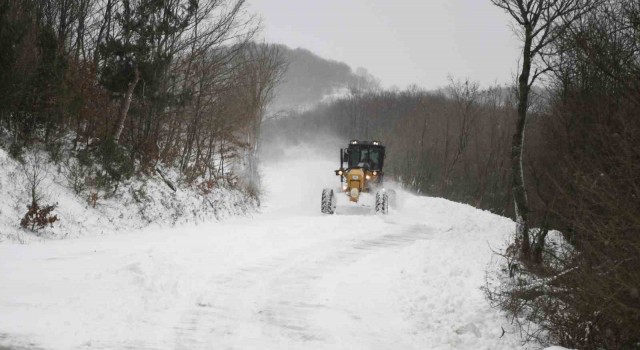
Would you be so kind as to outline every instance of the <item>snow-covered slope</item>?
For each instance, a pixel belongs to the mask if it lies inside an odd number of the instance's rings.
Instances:
[[[135,178],[124,182],[114,196],[108,198],[98,197],[95,207],[88,201],[87,193],[77,194],[73,193],[65,176],[66,169],[59,165],[48,164],[46,155],[43,151],[37,156],[39,171],[42,175],[42,182],[39,188],[42,194],[42,205],[58,203],[53,213],[60,219],[50,228],[46,228],[36,235],[19,228],[20,219],[25,215],[30,199],[24,168],[0,147],[0,242],[6,241],[24,243],[42,238],[55,239],[107,234],[120,231],[126,232],[152,225],[163,226],[215,220],[237,215],[246,215],[254,210],[256,204],[244,194],[237,190],[220,187],[214,188],[207,194],[201,193],[196,189],[179,186],[178,174],[168,171],[164,175],[174,183],[177,191],[172,190],[159,175],[146,178]],[[33,154],[27,154],[27,163],[34,163]],[[27,165],[27,172],[31,174],[31,169]]]
[[[337,215],[327,216],[319,213],[321,188],[338,184],[332,172],[336,162],[303,160],[290,154],[285,161],[273,162],[264,168],[265,197],[263,211],[252,218],[232,218],[225,221],[163,229],[149,228],[128,234],[82,238],[74,240],[37,242],[27,245],[0,244],[0,346],[52,349],[466,349],[520,349],[520,340],[500,313],[489,307],[480,288],[484,283],[484,270],[491,257],[490,245],[499,245],[514,227],[510,220],[467,206],[436,198],[419,197],[399,190],[400,208],[385,216],[375,215],[369,207],[340,202]]]

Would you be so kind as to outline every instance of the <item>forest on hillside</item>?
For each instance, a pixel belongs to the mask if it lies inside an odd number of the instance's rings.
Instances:
[[[640,147],[640,125],[637,112],[640,108],[640,5],[635,1],[549,1],[495,0],[494,4],[512,18],[523,44],[519,76],[513,87],[482,87],[472,81],[452,79],[449,86],[434,93],[414,88],[402,90],[355,89],[342,98],[324,103],[311,110],[295,112],[265,124],[265,134],[284,133],[291,145],[310,141],[321,145],[329,134],[346,141],[353,139],[378,139],[387,146],[386,172],[407,188],[427,195],[448,198],[514,218],[518,224],[510,246],[499,254],[502,262],[498,286],[488,283],[486,292],[491,303],[509,312],[520,325],[525,339],[583,349],[636,349],[640,348],[640,228]],[[552,230],[560,230],[568,247],[547,238]]]
[[[54,162],[64,163],[80,192],[87,186],[99,196],[112,194],[123,179],[142,173],[155,173],[159,165],[175,169],[182,175],[185,183],[236,184],[238,172],[255,173],[255,149],[265,108],[272,97],[274,87],[287,68],[279,47],[253,42],[259,30],[258,20],[247,13],[245,0],[196,1],[192,0],[9,0],[0,2],[0,138],[13,157],[20,159],[26,149],[45,149]]]
[[[379,87],[378,81],[364,68],[353,69],[346,64],[321,57],[308,50],[301,48],[292,49],[282,45],[277,45],[287,65],[287,71],[275,89],[274,98],[268,109],[275,113],[292,110],[308,109],[329,96],[353,89]]]

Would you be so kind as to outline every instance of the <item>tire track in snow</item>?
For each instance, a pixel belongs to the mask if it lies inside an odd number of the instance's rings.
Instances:
[[[1,345],[0,346],[0,350],[45,350],[42,348],[38,347],[34,347],[35,345],[31,344],[33,345],[25,346],[14,346],[8,347]],[[2,339],[1,337],[0,340]]]
[[[372,233],[375,237],[362,239],[340,240],[339,249],[335,249],[335,242],[324,242],[320,246],[314,245],[292,251],[283,256],[252,264],[221,276],[212,276],[209,284],[211,289],[202,294],[191,308],[184,313],[183,320],[176,328],[176,349],[194,349],[207,348],[214,345],[232,349],[235,345],[246,344],[247,338],[253,338],[257,344],[278,343],[283,341],[301,343],[312,342],[316,344],[325,342],[331,338],[331,334],[323,334],[308,321],[310,314],[331,311],[325,303],[313,301],[317,293],[314,289],[316,283],[333,271],[382,250],[400,248],[431,237],[433,229],[425,225],[401,226],[390,225],[394,232],[386,233],[380,230]],[[348,315],[357,325],[361,320],[359,315]],[[242,305],[242,309],[233,309],[228,305]]]
[[[271,290],[279,291],[265,306],[267,318],[265,323],[279,327],[289,338],[300,341],[321,341],[330,338],[330,334],[321,335],[307,322],[307,316],[311,313],[329,309],[328,305],[317,302],[313,303],[312,289],[308,287],[331,272],[340,269],[343,265],[351,264],[361,259],[366,255],[385,249],[398,248],[410,245],[420,240],[428,239],[432,232],[428,227],[421,225],[416,225],[403,229],[398,233],[385,234],[375,238],[365,239],[354,242],[349,246],[327,255],[324,259],[315,261],[309,266],[295,266],[271,282]],[[357,315],[352,314],[348,317],[356,321],[362,319]]]
[[[29,342],[23,342],[23,343],[28,345],[13,345],[9,346],[0,344],[0,350],[43,350],[43,348],[36,346],[36,344]],[[10,337],[9,335],[4,333],[0,333],[0,343],[6,342],[8,340],[13,338],[15,342],[15,338]]]

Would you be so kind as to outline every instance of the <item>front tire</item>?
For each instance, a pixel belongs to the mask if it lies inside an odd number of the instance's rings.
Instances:
[[[322,195],[321,206],[321,212],[325,214],[333,214],[335,213],[336,203],[336,199],[335,194],[333,189],[323,189]]]
[[[380,191],[376,193],[376,198],[375,209],[376,213],[384,214],[388,214],[389,201],[389,197],[385,191]]]

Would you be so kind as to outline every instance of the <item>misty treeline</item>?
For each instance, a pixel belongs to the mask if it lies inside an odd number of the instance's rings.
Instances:
[[[449,87],[438,92],[428,92],[415,87],[401,91],[380,90],[371,85],[351,86],[347,95],[307,111],[293,112],[282,118],[270,121],[264,126],[267,134],[281,134],[290,142],[310,142],[318,144],[325,143],[324,135],[335,135],[344,140],[344,147],[349,139],[380,140],[387,148],[385,171],[389,178],[393,177],[405,187],[423,194],[448,198],[500,213],[510,212],[508,184],[509,178],[508,147],[513,125],[512,119],[513,104],[507,90],[499,87],[483,89],[475,82],[452,80]],[[336,149],[336,167],[338,167],[338,153]]]
[[[212,182],[234,182],[233,166],[240,159],[251,168],[264,111],[286,66],[278,47],[252,42],[259,28],[259,22],[247,13],[245,0],[3,0],[0,5],[0,127],[5,145],[14,157],[19,158],[25,148],[37,146],[48,151],[53,160],[68,163],[74,158],[71,177],[84,176],[86,167],[94,169],[94,174],[85,176],[95,183],[117,187],[119,181],[136,173],[154,173],[160,165],[179,171],[187,183],[199,180]]]
[[[329,95],[336,94],[335,87],[342,86],[343,90],[362,87],[370,88],[379,86],[377,80],[363,68],[359,68],[354,71],[347,64],[320,57],[306,49],[300,48],[292,49],[280,44],[279,48],[288,64],[286,76],[276,88],[276,92],[273,102],[269,105],[270,110],[278,111],[292,109],[303,109],[308,108]]]

